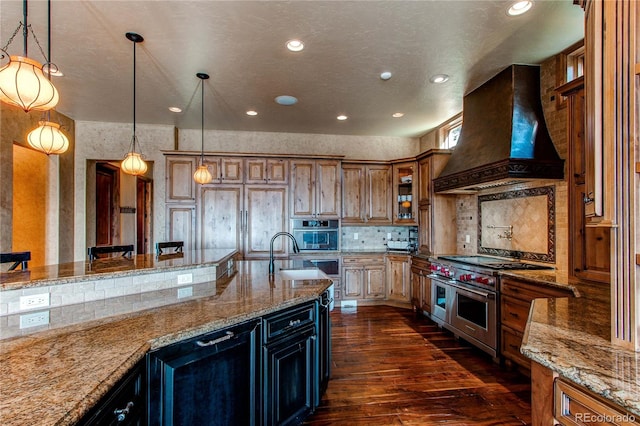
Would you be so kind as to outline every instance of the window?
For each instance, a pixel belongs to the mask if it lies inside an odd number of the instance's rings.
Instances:
[[[462,112],[454,117],[443,124],[441,126],[439,130],[439,144],[440,148],[447,149],[451,149],[456,146],[460,136],[462,127]]]
[[[583,42],[579,42],[580,46],[566,53],[566,81],[568,82],[573,80],[583,75],[584,75],[584,46]]]

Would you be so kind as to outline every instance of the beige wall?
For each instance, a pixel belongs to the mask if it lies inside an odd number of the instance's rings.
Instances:
[[[74,121],[54,111],[50,113],[52,121],[60,123],[70,142],[70,148],[66,153],[58,156],[50,156],[46,159],[49,178],[46,184],[47,189],[46,236],[48,244],[44,255],[46,264],[65,262],[73,260],[73,177]],[[1,103],[0,109],[0,252],[16,251],[13,247],[13,236],[19,229],[14,230],[13,207],[13,144],[27,146],[26,136],[29,131],[36,128],[41,117],[41,112],[26,113],[20,109]]]

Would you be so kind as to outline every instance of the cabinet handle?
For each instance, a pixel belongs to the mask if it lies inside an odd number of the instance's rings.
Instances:
[[[519,346],[518,345],[510,344],[509,343],[509,347],[510,347],[515,350],[519,350]]]
[[[584,196],[583,199],[584,204],[589,204],[595,201],[595,199],[591,196],[593,196],[593,192],[590,192]]]
[[[509,312],[509,315],[514,316],[512,317],[518,318],[519,316],[517,313],[513,312]]]
[[[131,402],[128,402],[125,408],[121,409],[115,409],[114,411],[114,415],[116,415],[116,418],[118,422],[122,422],[126,420],[126,417],[128,413],[129,415],[130,409],[134,407],[134,403],[130,401]]]
[[[206,342],[199,340],[195,343],[200,347],[206,347],[214,345],[230,339],[234,337],[234,333],[231,331],[227,331],[225,336],[220,337]]]

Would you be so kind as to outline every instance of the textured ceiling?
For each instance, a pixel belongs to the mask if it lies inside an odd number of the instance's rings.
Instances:
[[[506,16],[507,1],[126,1],[52,0],[52,60],[65,74],[53,80],[62,97],[57,109],[75,120],[132,122],[132,43],[124,37],[126,32],[138,32],[146,40],[137,46],[137,123],[174,125],[180,128],[200,128],[201,109],[198,72],[206,72],[212,76],[205,84],[205,127],[209,129],[414,137],[423,134],[462,109],[462,96],[512,63],[537,64],[583,38],[583,11],[570,0],[538,0],[530,12],[517,18]],[[22,1],[4,0],[0,2],[0,44],[5,45],[22,18]],[[29,21],[46,52],[47,45],[47,1],[32,0],[28,3]],[[293,37],[305,41],[305,51],[295,53],[285,50],[285,42]],[[273,98],[282,94],[296,96],[300,102],[294,106],[277,105]],[[22,55],[23,44],[19,35],[8,48],[9,55]],[[442,72],[452,77],[442,85],[430,84],[429,77]],[[28,56],[45,62],[31,37]],[[382,71],[391,71],[394,77],[384,82],[378,77]],[[179,115],[168,111],[169,105],[184,108]],[[256,109],[260,115],[249,118],[245,110]],[[350,117],[344,122],[335,120],[340,113]],[[404,112],[403,118],[391,118],[393,112]]]

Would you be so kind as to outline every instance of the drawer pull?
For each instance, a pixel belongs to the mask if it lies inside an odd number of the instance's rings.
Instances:
[[[299,319],[295,320],[290,320],[289,325],[289,327],[294,327],[300,324],[301,322],[301,320]]]
[[[520,350],[518,349],[520,349],[518,345],[513,344],[509,344],[509,348],[510,347],[515,350],[518,351]]]
[[[195,343],[200,347],[206,347],[214,345],[230,339],[234,337],[234,333],[231,331],[227,331],[225,336],[220,337],[206,342],[199,340]]]
[[[518,314],[514,312],[509,312],[509,315],[513,316],[511,317],[519,318],[519,314]]]
[[[126,407],[122,409],[118,409],[114,410],[114,415],[116,415],[116,418],[118,422],[124,422],[126,419],[127,414],[129,414],[131,407],[132,409],[134,405],[135,404],[131,401],[127,403]]]

